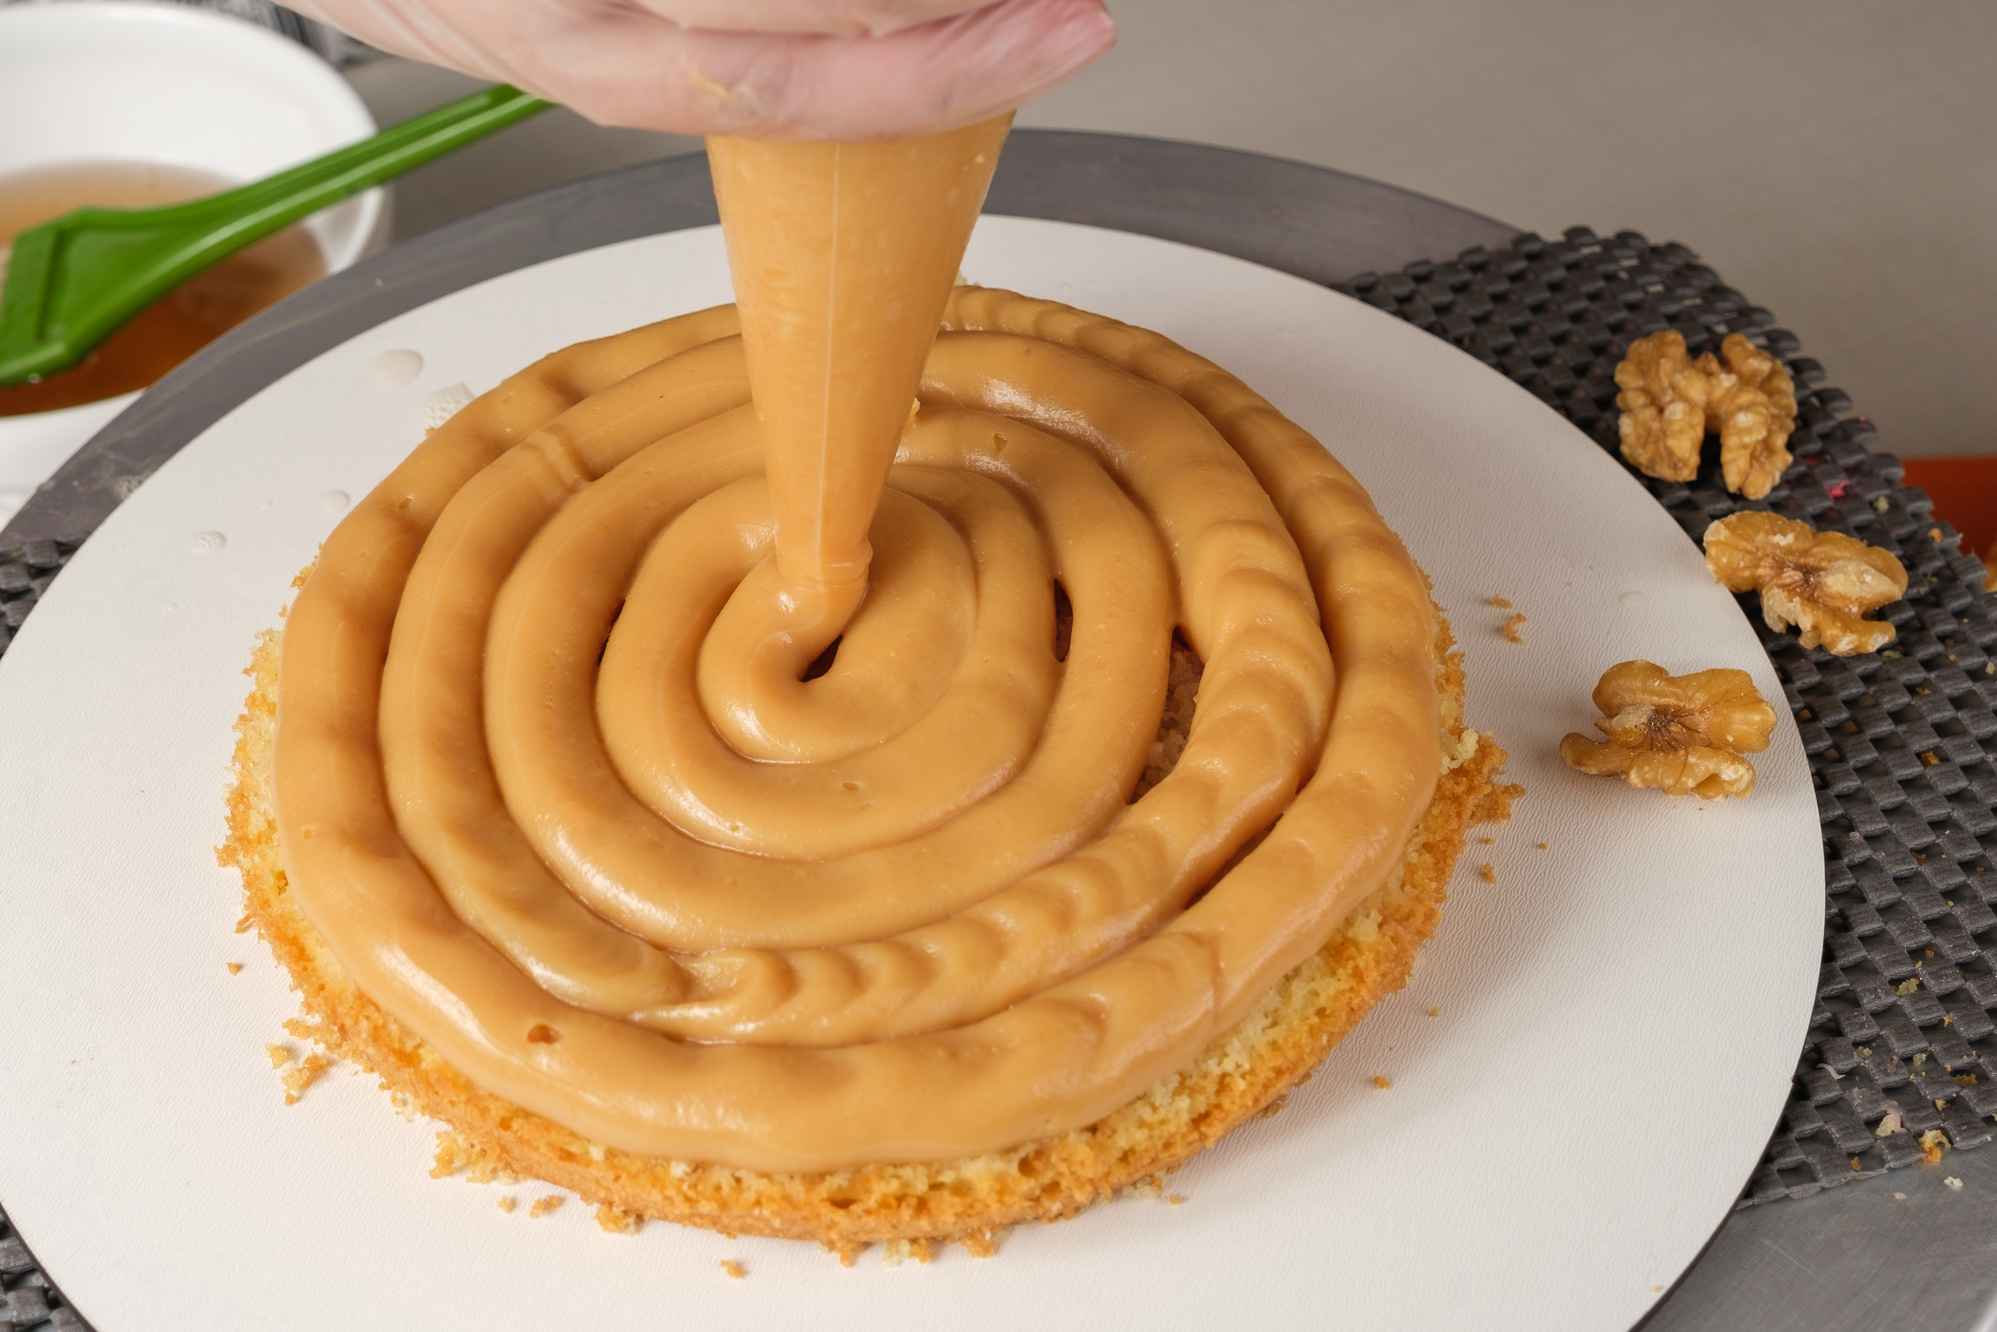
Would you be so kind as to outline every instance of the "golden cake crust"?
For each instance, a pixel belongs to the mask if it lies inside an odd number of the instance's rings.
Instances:
[[[238,725],[226,839],[217,860],[241,872],[247,909],[238,929],[256,928],[290,976],[306,1015],[292,1031],[376,1074],[398,1103],[451,1126],[440,1136],[435,1175],[536,1178],[571,1189],[593,1205],[605,1230],[629,1231],[646,1219],[674,1221],[724,1232],[820,1241],[847,1260],[869,1243],[886,1242],[925,1258],[934,1243],[956,1240],[975,1254],[990,1253],[1003,1229],[1025,1220],[1060,1220],[1128,1185],[1175,1168],[1249,1118],[1277,1104],[1380,999],[1404,985],[1419,948],[1432,932],[1469,825],[1506,816],[1517,789],[1497,783],[1505,751],[1463,725],[1461,661],[1438,607],[1438,689],[1445,735],[1444,772],[1395,874],[1319,951],[1290,972],[1248,1016],[1217,1037],[1192,1063],[1093,1125],[1017,1148],[949,1162],[877,1165],[816,1173],[768,1172],[640,1156],[605,1146],[480,1089],[355,987],[287,891],[270,796],[271,743],[275,724],[279,631],[263,634],[248,671],[255,682]]]

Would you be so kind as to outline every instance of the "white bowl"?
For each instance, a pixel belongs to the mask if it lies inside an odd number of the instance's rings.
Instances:
[[[373,133],[377,127],[361,99],[333,68],[305,48],[259,26],[183,5],[104,2],[0,7],[0,175],[68,162],[142,161],[209,172],[237,182],[259,178]],[[0,524],[4,524],[56,467],[138,396],[129,394],[61,410],[0,418]],[[318,214],[307,222],[332,272],[350,266],[379,241],[384,221],[383,193],[375,189]]]

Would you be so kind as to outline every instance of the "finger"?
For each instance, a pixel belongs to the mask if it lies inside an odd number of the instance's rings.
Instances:
[[[643,9],[691,28],[719,31],[827,35],[885,34],[975,10],[989,4],[992,0],[637,0]]]
[[[450,0],[427,4],[425,0],[287,0],[288,7],[307,17],[332,26],[383,51],[448,68],[496,82],[518,82],[512,67],[493,53],[493,47],[517,43],[527,5],[494,5],[483,14],[474,5],[462,16]],[[463,17],[472,20],[469,28],[460,25]]]
[[[877,37],[759,36],[688,29],[628,10],[583,24],[546,23],[515,48],[495,51],[519,84],[602,123],[683,133],[853,140],[900,137],[952,128],[1013,108],[1050,89],[1102,55],[1114,42],[1115,28],[1100,0],[1000,0],[996,4]]]
[[[769,35],[694,29],[618,0],[295,0],[292,6],[383,49],[520,86],[602,123],[694,135],[712,133],[849,140],[898,137],[956,127],[1016,106],[1052,88],[1105,52],[1114,41],[1114,26],[1100,0],[1004,0],[877,36]],[[832,8],[858,14],[862,6],[960,8],[963,0],[832,0]],[[751,8],[730,9],[730,0],[652,0],[748,15]],[[748,0],[755,6],[802,8],[813,0]]]
[[[689,28],[723,32],[809,35],[880,35],[974,11],[994,0],[514,0],[496,5],[488,0],[299,0],[292,8],[385,50],[481,74],[495,67],[489,47],[511,45],[523,30],[564,22],[583,24],[611,17],[614,11],[631,10]]]

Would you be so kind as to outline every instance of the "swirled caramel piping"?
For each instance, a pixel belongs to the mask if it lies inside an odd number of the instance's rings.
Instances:
[[[281,833],[293,892],[358,984],[481,1085],[597,1139],[632,1150],[775,1169],[970,1155],[1092,1121],[1180,1064],[1315,946],[1388,871],[1430,792],[1438,760],[1427,603],[1421,580],[1358,486],[1320,447],[1229,376],[1158,337],[1038,301],[964,288],[937,343],[883,513],[921,505],[949,534],[894,516],[875,520],[884,577],[848,632],[890,678],[909,646],[890,587],[976,582],[978,620],[1017,589],[977,569],[982,513],[1017,505],[1074,605],[1074,642],[1014,772],[962,809],[937,793],[921,765],[889,795],[937,822],[899,840],[817,860],[746,851],[693,836],[624,786],[604,735],[619,715],[604,675],[672,669],[636,707],[684,709],[732,570],[756,569],[771,537],[736,342],[721,310],[572,349],[517,375],[432,436],[330,538],[287,623],[276,763]],[[1207,662],[1192,737],[1172,774],[1133,805],[1123,806],[1160,708],[1166,634],[1177,622]],[[694,775],[686,800],[715,806],[701,762],[747,767],[739,756],[648,747],[676,723],[655,718],[616,743]],[[1026,589],[1046,619],[1026,651],[1053,654],[1047,588]],[[959,660],[984,631],[974,622],[936,649]],[[717,568],[674,575],[684,551],[705,551]],[[1210,888],[1213,873],[1265,827],[1268,835]],[[852,756],[790,766],[811,783]],[[842,647],[826,680],[860,670]]]
[[[602,1142],[637,1152],[776,1170],[963,1157],[1090,1123],[1182,1064],[1321,942],[1396,863],[1439,768],[1430,616],[1424,583],[1359,486],[1320,446],[1231,376],[1158,336],[1041,301],[965,288],[951,296],[943,334],[904,370],[921,394],[879,488],[843,448],[822,448],[817,481],[765,475],[777,391],[749,404],[750,369],[731,309],[705,312],[556,353],[478,400],[422,444],[334,531],[288,619],[281,675],[274,790],[290,889],[357,985],[482,1087]],[[1175,625],[1206,662],[1185,752],[1165,780],[1126,804],[1158,725]],[[794,561],[784,551],[801,495],[822,508],[817,536]],[[1056,583],[1073,606],[1066,659],[1053,646]],[[829,671],[805,682],[802,667],[831,642],[841,632]],[[842,610],[857,559],[865,598]]]

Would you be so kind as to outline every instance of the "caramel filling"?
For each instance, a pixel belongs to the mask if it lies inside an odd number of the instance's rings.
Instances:
[[[999,122],[898,145],[713,145],[741,308],[709,310],[553,354],[479,399],[421,444],[331,535],[286,624],[275,762],[279,831],[290,889],[358,986],[480,1086],[602,1143],[647,1154],[782,1171],[974,1156],[1091,1123],[1192,1059],[1384,883],[1431,794],[1440,763],[1430,608],[1423,580],[1354,479],[1312,439],[1230,375],[1159,336],[1051,303],[950,284],[1005,129]],[[1175,626],[1206,663],[1190,738],[1169,776],[1127,804],[1158,726]],[[1074,612],[1066,658],[1054,646],[1057,584]]]

